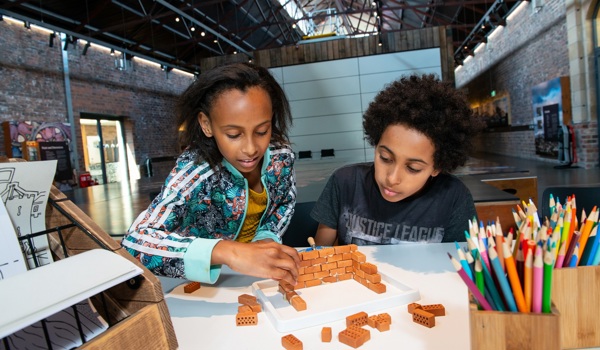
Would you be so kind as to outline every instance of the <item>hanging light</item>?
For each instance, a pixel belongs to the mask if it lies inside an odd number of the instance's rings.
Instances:
[[[178,17],[176,17],[175,20],[176,22],[180,22],[180,18]]]
[[[203,37],[206,35],[205,31],[203,31],[199,34]]]
[[[111,56],[115,56],[115,50],[113,49],[111,49],[110,54]]]

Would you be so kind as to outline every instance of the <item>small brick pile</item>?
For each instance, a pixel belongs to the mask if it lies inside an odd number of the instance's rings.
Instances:
[[[238,301],[240,305],[238,308],[238,312],[236,315],[236,326],[242,326],[257,325],[258,321],[257,313],[262,311],[262,307],[258,302],[256,297],[248,294],[243,294],[238,297]]]
[[[431,328],[435,326],[435,316],[445,316],[445,307],[441,304],[421,305],[417,303],[408,304],[408,312],[413,315],[413,322],[422,325],[426,327]]]

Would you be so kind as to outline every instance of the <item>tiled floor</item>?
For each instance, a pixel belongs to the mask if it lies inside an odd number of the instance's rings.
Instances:
[[[132,184],[124,183],[115,183],[74,190],[65,193],[70,199],[112,236],[122,236],[139,213],[145,209],[150,203],[149,193],[160,189],[163,179],[146,178]],[[456,174],[507,173],[518,173],[537,176],[538,184],[538,196],[536,204],[541,203],[541,195],[548,186],[565,185],[600,184],[600,170],[579,168],[555,169],[555,163],[545,162],[487,154],[477,154],[466,166],[457,170]],[[313,201],[317,199],[329,176],[334,169],[353,161],[333,158],[305,161],[301,160],[296,162],[296,172],[298,195],[297,199],[299,203]]]

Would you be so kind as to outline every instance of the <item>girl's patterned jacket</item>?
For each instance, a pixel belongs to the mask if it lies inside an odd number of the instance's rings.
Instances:
[[[160,194],[155,198],[147,209],[139,215],[122,241],[122,246],[145,266],[155,274],[192,280],[212,284],[218,279],[221,269],[220,265],[210,265],[212,250],[219,240],[235,240],[242,226],[246,215],[248,183],[240,172],[224,159],[218,167],[210,168],[207,162],[194,163],[192,155],[188,150],[179,156],[174,168],[165,181]],[[296,197],[295,176],[293,168],[294,154],[289,146],[271,144],[264,155],[261,180],[267,191],[268,198],[267,207],[261,219],[253,241],[268,239],[281,243],[281,238],[289,223],[294,210]]]

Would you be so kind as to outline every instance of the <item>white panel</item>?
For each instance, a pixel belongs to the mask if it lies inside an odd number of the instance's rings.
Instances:
[[[354,76],[359,74],[358,69],[358,62],[356,58],[348,58],[350,59],[345,59],[330,61],[283,67],[283,71],[284,83],[290,83],[324,79],[337,78],[341,77]]]
[[[352,114],[344,114],[325,116],[302,118],[294,118],[292,127],[290,133],[291,136],[299,136],[331,132],[362,131],[362,113],[354,113]]]
[[[362,94],[361,96],[361,100],[363,111],[363,113],[367,110],[369,103],[375,98],[376,94],[376,92],[373,92],[371,93]]]
[[[417,50],[394,53],[359,57],[359,66],[361,75],[368,74],[392,71],[413,70],[430,67],[436,67],[441,66],[440,48],[433,48],[431,49]]]
[[[269,68],[269,70],[270,72],[280,85],[283,87],[284,84],[283,79],[283,68],[279,67],[275,67],[277,68]]]
[[[392,71],[381,73],[371,74],[365,75],[361,75],[360,80],[360,88],[362,93],[378,92],[382,90],[385,86],[387,84],[392,82],[400,77],[410,75],[414,73],[419,74],[436,74],[439,79],[441,76],[441,67],[430,67],[417,69],[411,71],[407,70],[401,71]]]
[[[288,83],[284,85],[284,89],[289,100],[291,101],[325,97],[347,95],[360,93],[359,80],[359,76],[352,76],[350,77],[343,77],[335,79],[330,79],[310,81],[294,83],[290,84]]]
[[[297,152],[302,151],[311,150],[313,153],[313,159],[315,156],[319,157],[321,149],[328,149],[341,150],[364,149],[363,134],[362,130],[360,131],[326,134],[311,135],[291,137],[290,138],[293,150]]]
[[[297,118],[337,114],[360,113],[361,111],[361,100],[360,95],[348,95],[346,96],[332,97],[299,101],[294,101],[290,102],[293,117]]]

